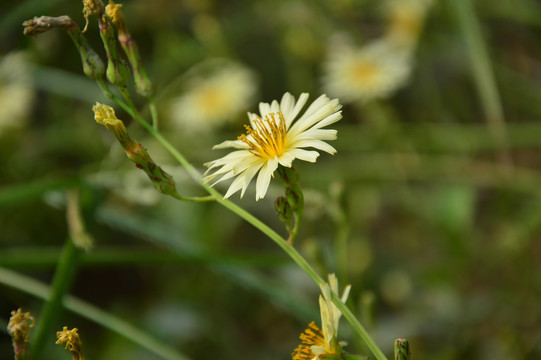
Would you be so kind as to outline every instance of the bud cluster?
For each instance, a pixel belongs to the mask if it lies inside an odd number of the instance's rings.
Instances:
[[[298,183],[299,178],[297,173],[294,168],[279,167],[278,172],[280,175],[285,188],[285,196],[278,197],[275,202],[275,209],[281,222],[284,223],[289,234],[288,241],[291,245],[298,231],[300,220],[301,220],[304,208],[304,198],[303,193]]]

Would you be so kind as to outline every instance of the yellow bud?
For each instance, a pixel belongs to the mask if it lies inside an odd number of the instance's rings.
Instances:
[[[14,341],[16,340],[24,342],[28,342],[28,336],[29,328],[34,326],[34,319],[29,312],[23,313],[21,307],[15,311],[11,311],[11,316],[7,327],[9,334],[13,337]]]
[[[111,107],[97,102],[92,109],[95,114],[95,120],[99,123],[105,126],[114,124],[118,122],[122,123],[116,116],[114,109]]]
[[[119,22],[123,22],[123,17],[121,12],[120,9],[122,6],[122,4],[116,4],[112,1],[111,0],[105,9],[106,13],[106,14],[112,22],[114,24],[118,26]]]
[[[83,30],[83,34],[86,30],[88,25],[88,19],[91,15],[95,15],[99,20],[103,16],[105,7],[102,1],[103,0],[83,0],[83,6],[84,4],[83,13],[86,22],[85,27]]]
[[[127,133],[127,130],[123,122],[116,117],[114,109],[111,107],[97,102],[93,107],[92,111],[93,109],[95,115],[95,119],[99,124],[103,125],[115,135],[122,146],[126,151],[131,151],[137,144],[131,139]]]
[[[56,344],[61,345],[65,343],[65,347],[72,355],[74,360],[78,360],[83,359],[82,355],[81,350],[82,343],[79,336],[77,327],[72,329],[73,330],[69,330],[65,325],[62,331],[57,331],[57,339]]]

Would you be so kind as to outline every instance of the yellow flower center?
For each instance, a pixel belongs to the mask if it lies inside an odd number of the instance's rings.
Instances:
[[[308,327],[300,336],[302,343],[296,348],[292,354],[292,360],[309,360],[313,359],[315,355],[311,350],[311,346],[325,346],[325,342],[323,334],[321,330],[315,324],[315,322],[311,322]]]
[[[205,114],[207,118],[215,120],[221,116],[227,107],[229,99],[224,91],[216,86],[209,85],[200,88],[196,93],[196,101],[198,105],[202,110]]]
[[[264,119],[258,117],[253,121],[254,129],[253,129],[248,125],[244,125],[248,134],[239,136],[237,139],[245,143],[250,147],[249,151],[256,156],[266,159],[271,159],[284,153],[286,149],[286,139],[287,131],[284,117],[281,112],[267,114]]]
[[[376,66],[371,62],[365,60],[359,61],[353,64],[350,69],[350,75],[356,82],[364,84],[370,84],[375,81],[378,70]]]

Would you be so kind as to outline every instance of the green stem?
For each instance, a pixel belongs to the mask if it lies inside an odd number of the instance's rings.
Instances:
[[[135,108],[130,107],[117,98],[111,98],[120,106],[124,108],[133,117],[163,145],[198,183],[223,206],[230,210],[258,229],[272,240],[288,254],[303,271],[320,287],[325,282],[304,258],[300,254],[296,249],[289,244],[287,240],[282,237],[264,223],[242,208],[229,200],[223,198],[223,195],[203,181],[200,174],[186,158],[155,129],[143,120]],[[346,306],[333,293],[333,303],[336,299],[341,305],[337,305],[348,321],[374,354],[377,360],[387,360],[385,356],[368,334],[364,328]]]
[[[214,201],[215,199],[213,195],[198,197],[185,197],[177,194],[176,196],[173,196],[177,199],[182,201],[199,202],[203,202]]]
[[[347,306],[341,301],[339,296],[333,292],[331,292],[331,298],[333,302],[346,319],[350,324],[359,337],[363,340],[375,357],[379,360],[387,360],[387,359],[379,347],[375,343],[366,330]]]
[[[463,36],[467,46],[473,74],[490,131],[494,138],[495,142],[502,146],[501,158],[504,163],[511,166],[512,162],[508,149],[506,129],[502,104],[494,76],[494,74],[488,51],[482,37],[481,27],[474,10],[472,1],[463,1],[449,0],[454,8]]]
[[[152,96],[149,100],[149,107],[151,115],[152,121],[152,125],[155,130],[158,130],[158,115],[157,108],[155,103],[154,96]]]
[[[158,355],[164,359],[171,360],[187,360],[187,357],[179,353],[174,349],[156,339],[125,321],[92,305],[87,303],[72,296],[66,296],[63,304],[65,308],[85,318],[101,325],[111,330]],[[6,269],[0,267],[0,282],[6,285],[25,292],[42,299],[49,299],[52,295],[52,288],[40,282],[10,270]]]
[[[50,335],[54,333],[55,320],[61,310],[64,296],[68,291],[74,277],[79,260],[80,250],[76,248],[72,241],[68,238],[65,243],[56,269],[51,288],[51,293],[46,302],[36,323],[36,328],[32,338],[32,345],[30,351],[30,360],[35,360],[39,358],[46,345],[51,339]]]

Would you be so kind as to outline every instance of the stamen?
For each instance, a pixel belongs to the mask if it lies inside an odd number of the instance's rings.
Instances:
[[[313,359],[314,355],[310,347],[314,345],[319,346],[324,346],[325,342],[323,334],[321,330],[315,324],[315,322],[311,322],[308,327],[300,336],[302,343],[296,348],[292,354],[292,360],[309,360]]]
[[[239,140],[245,143],[250,147],[249,151],[256,156],[268,159],[281,155],[285,150],[287,129],[286,128],[284,116],[281,112],[267,114],[264,119],[258,117],[253,121],[254,129],[252,129],[249,125],[245,125],[246,131],[246,135],[242,135],[237,138]],[[247,135],[252,137],[252,139],[248,139]],[[278,121],[274,118],[278,115]]]

